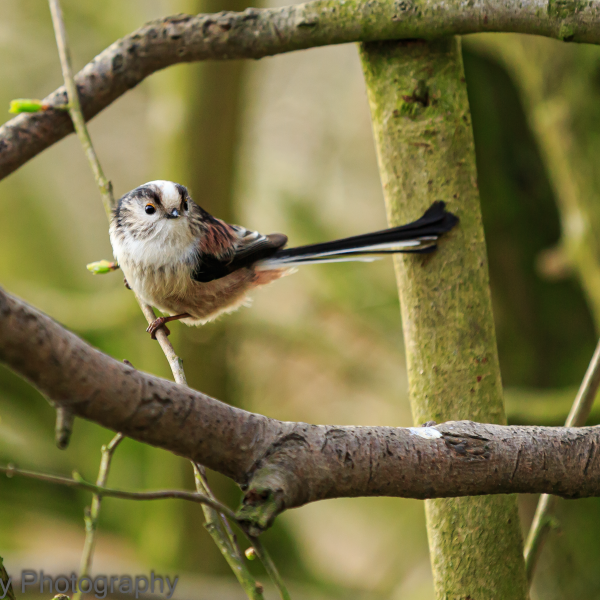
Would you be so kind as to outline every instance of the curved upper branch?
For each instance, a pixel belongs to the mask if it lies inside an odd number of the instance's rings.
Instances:
[[[600,427],[568,428],[502,426],[453,421],[429,428],[353,427],[319,426],[302,423],[283,422],[231,407],[191,389],[136,370],[99,352],[46,316],[0,289],[0,361],[27,379],[55,403],[73,413],[138,440],[172,451],[227,475],[241,484],[246,493],[240,513],[255,534],[268,526],[279,511],[325,498],[383,495],[422,498],[521,492],[547,492],[567,497],[600,496]]]
[[[568,41],[600,43],[600,0],[571,0],[564,2],[553,0],[475,0],[466,4],[461,0],[314,0],[304,4],[272,9],[248,9],[240,13],[227,12],[194,16],[177,15],[151,22],[114,43],[88,64],[76,77],[85,119],[90,119],[150,74],[173,64],[210,59],[257,58],[323,45],[402,38],[431,38],[488,31],[537,34]],[[63,111],[51,110],[41,113],[19,115],[0,127],[0,180],[36,155],[73,131],[69,116]],[[65,90],[62,86],[44,100],[52,107],[66,102]]]

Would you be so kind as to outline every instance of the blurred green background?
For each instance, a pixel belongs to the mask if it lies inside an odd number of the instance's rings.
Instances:
[[[510,422],[560,425],[564,420],[593,351],[600,322],[600,203],[600,171],[594,167],[600,144],[600,49],[523,36],[485,35],[464,38],[464,59],[475,132],[479,177],[500,356]],[[117,196],[150,179],[172,179],[187,185],[196,201],[217,216],[267,232],[284,231],[294,246],[385,227],[385,217],[364,84],[354,45],[309,50],[257,61],[181,65],[155,75],[118,100],[91,123],[91,134]],[[320,423],[411,426],[400,318],[392,262],[311,266],[255,294],[253,306],[198,330],[174,324],[171,338],[184,362],[190,385],[227,402],[280,419]],[[113,357],[130,360],[137,368],[170,378],[169,368],[157,344],[144,332],[145,322],[119,273],[94,278],[84,264],[111,256],[105,217],[93,179],[77,141],[72,135],[0,182],[0,283],[7,291],[19,295]],[[422,503],[413,500],[373,498],[321,502],[285,513],[264,537],[295,598],[433,599]],[[245,597],[202,525],[201,508],[174,501],[147,504],[104,499],[94,573],[178,573],[177,599],[241,598]],[[83,512],[90,495],[27,480],[0,478],[0,555],[15,576],[24,568],[60,573],[77,570],[84,537]],[[0,367],[0,462],[65,474],[76,468],[88,479],[96,478],[101,446],[112,434],[93,424],[77,421],[69,450],[60,452],[53,443],[54,412],[38,392]],[[40,0],[1,0],[0,5],[0,108],[16,97],[42,97],[62,83],[47,4]],[[600,590],[600,499],[560,502],[559,527],[552,532],[536,575],[535,598],[599,598]],[[104,2],[62,1],[76,70],[114,41],[150,19],[170,14],[244,9],[244,0],[108,0]],[[189,462],[127,439],[115,454],[109,485],[132,489],[194,486]],[[241,495],[232,483],[211,473],[216,494],[233,506]],[[520,498],[523,528],[529,524],[537,498]],[[261,582],[267,577],[252,563]],[[596,410],[589,422],[600,421]]]

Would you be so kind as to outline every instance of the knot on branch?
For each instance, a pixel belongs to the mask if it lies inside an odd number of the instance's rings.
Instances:
[[[246,486],[242,504],[238,510],[237,517],[253,536],[257,536],[271,526],[275,518],[291,503],[285,500],[293,499],[292,503],[295,507],[308,501],[310,484],[297,471],[299,457],[310,447],[307,431],[294,431],[284,435],[270,445],[261,459],[257,462]]]
[[[279,513],[284,510],[283,491],[281,488],[274,490],[267,484],[266,486],[258,485],[254,486],[246,492],[241,505],[236,514],[237,520],[246,530],[251,536],[256,537],[262,533],[270,527]]]

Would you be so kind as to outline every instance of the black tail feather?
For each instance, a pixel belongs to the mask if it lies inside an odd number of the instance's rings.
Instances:
[[[444,201],[438,201],[433,203],[420,219],[402,226],[328,242],[279,250],[265,261],[265,266],[274,266],[278,263],[291,265],[309,262],[320,262],[342,260],[369,260],[381,255],[400,253],[422,253],[434,251],[437,247],[436,242],[439,237],[453,228],[459,221],[458,217],[446,210]]]

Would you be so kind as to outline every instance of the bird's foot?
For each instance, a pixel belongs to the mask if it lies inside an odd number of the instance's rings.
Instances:
[[[170,335],[170,331],[166,324],[169,319],[163,317],[159,317],[150,324],[146,330],[150,335],[152,339],[156,340],[156,333],[158,329],[163,328],[164,331],[167,337]]]
[[[127,280],[124,276],[123,280],[124,286],[129,290],[131,290],[131,288],[127,281]]]

